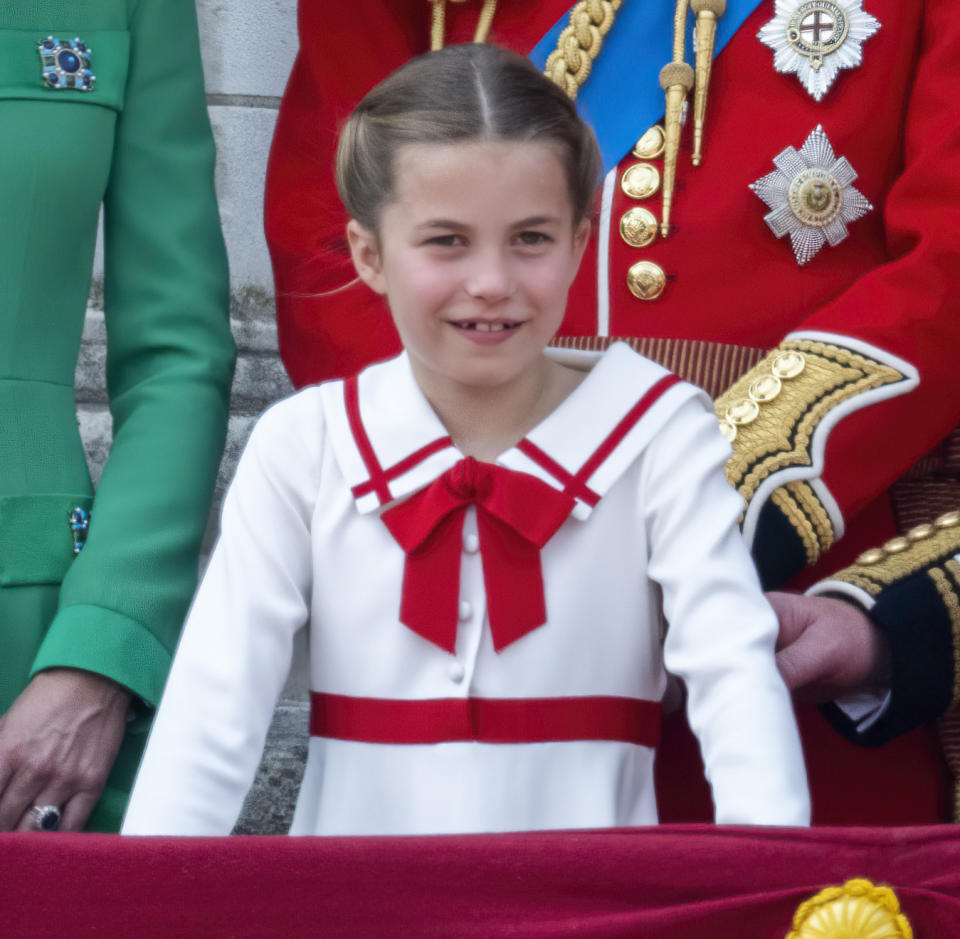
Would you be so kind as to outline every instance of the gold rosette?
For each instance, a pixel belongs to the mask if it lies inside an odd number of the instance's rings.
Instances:
[[[799,906],[794,916],[793,927],[785,939],[912,939],[913,933],[907,918],[901,913],[898,900],[893,890],[887,887],[876,886],[869,880],[859,878],[847,881],[844,885],[825,888]]]

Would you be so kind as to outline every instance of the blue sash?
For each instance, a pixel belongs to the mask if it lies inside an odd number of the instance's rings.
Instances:
[[[624,0],[586,82],[579,92],[577,102],[579,113],[593,128],[598,138],[606,172],[616,165],[644,131],[664,114],[664,94],[659,84],[659,71],[670,58],[673,35],[674,3],[669,0]],[[726,11],[718,23],[715,52],[719,52],[739,27],[758,5],[758,0],[728,0]],[[569,23],[569,9],[530,53],[530,59],[542,69],[547,58],[556,48],[559,34]]]

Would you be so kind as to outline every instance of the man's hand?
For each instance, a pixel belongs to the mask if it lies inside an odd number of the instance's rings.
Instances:
[[[0,721],[0,831],[32,829],[31,806],[53,805],[61,809],[60,831],[80,831],[98,800],[122,742],[131,694],[111,680],[87,671],[63,668],[37,673]]]
[[[864,612],[851,603],[827,597],[771,592],[766,595],[779,618],[780,628],[777,646],[777,665],[787,686],[799,699],[820,703],[857,691],[866,691],[889,679],[889,652],[884,637]]]

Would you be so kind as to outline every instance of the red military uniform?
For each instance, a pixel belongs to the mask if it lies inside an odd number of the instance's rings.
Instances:
[[[661,216],[663,158],[627,154],[605,181],[598,231],[573,287],[560,342],[586,347],[635,336],[637,348],[712,392],[735,449],[727,474],[747,500],[744,529],[767,586],[779,586],[808,565],[803,584],[836,569],[897,531],[890,487],[949,433],[960,417],[954,362],[960,328],[960,115],[955,106],[960,23],[948,0],[865,0],[865,8],[881,28],[862,42],[862,65],[844,67],[819,102],[794,75],[776,71],[772,52],[757,34],[775,15],[774,3],[760,2],[713,62],[703,166],[690,166],[689,127],[681,147],[670,235],[636,248],[621,236],[621,218],[633,207]],[[400,347],[382,300],[355,280],[343,233],[346,217],[333,188],[332,167],[337,129],[361,96],[390,71],[429,46],[430,7],[421,0],[366,0],[332,9],[320,4],[300,4],[301,49],[281,108],[267,182],[267,234],[275,267],[281,355],[296,385],[345,374]],[[817,731],[818,716],[806,715],[815,821],[932,821],[942,810],[942,789],[900,777],[895,765],[937,764],[934,745],[921,733],[906,736],[877,756]],[[789,147],[799,150],[817,126],[858,175],[852,185],[872,207],[849,225],[849,236],[799,265],[788,238],[777,238],[764,219],[771,210],[748,186],[775,172],[774,159]],[[960,610],[941,594],[941,615],[886,626],[894,660],[893,695],[887,712],[871,731],[873,743],[942,711],[956,698],[952,643],[960,628]],[[563,14],[567,3],[518,0],[498,8],[489,39],[528,53]],[[478,4],[447,6],[446,42],[471,41]],[[951,453],[942,448],[924,469],[949,475]],[[937,491],[945,502],[960,501],[956,480],[943,476]],[[901,506],[901,525],[934,514],[906,501]],[[626,194],[622,175],[643,162],[640,188]],[[870,800],[875,775],[885,777],[883,797]],[[838,182],[848,206],[854,203],[849,177]],[[929,500],[913,483],[901,487],[908,496]],[[670,57],[670,35],[663,36],[662,62]],[[841,793],[836,785],[837,773],[853,782]]]

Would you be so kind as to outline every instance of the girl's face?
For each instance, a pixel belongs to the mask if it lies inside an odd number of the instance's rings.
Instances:
[[[353,220],[347,233],[358,275],[377,292],[385,295],[417,380],[428,394],[463,388],[502,387],[531,377],[530,371],[543,368],[542,350],[557,331],[563,317],[568,289],[575,275],[589,235],[589,221],[575,223],[564,171],[553,147],[544,143],[495,142],[409,145],[397,155],[395,199],[380,212],[380,239]]]

